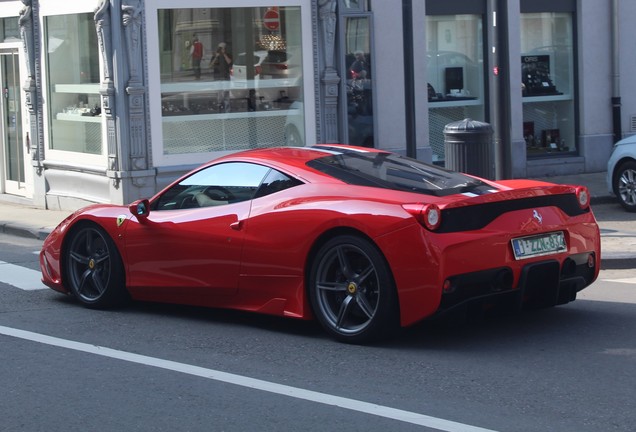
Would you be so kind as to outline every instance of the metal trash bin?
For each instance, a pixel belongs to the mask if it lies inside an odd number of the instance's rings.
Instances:
[[[453,170],[463,172],[488,179],[494,179],[494,164],[492,136],[493,136],[493,129],[489,123],[477,121],[468,118],[463,120],[450,123],[446,125],[444,129],[445,147],[445,168]]]

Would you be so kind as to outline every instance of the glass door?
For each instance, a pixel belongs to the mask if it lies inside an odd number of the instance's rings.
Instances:
[[[19,195],[25,196],[27,191],[25,174],[28,160],[25,156],[25,145],[23,141],[22,124],[22,108],[20,98],[21,93],[19,69],[19,56],[17,48],[9,50],[0,50],[0,79],[2,86],[2,96],[0,107],[3,155],[3,167],[4,193]]]

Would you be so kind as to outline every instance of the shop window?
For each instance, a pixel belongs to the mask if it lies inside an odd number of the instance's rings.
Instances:
[[[449,123],[469,118],[485,122],[483,44],[482,15],[452,15],[426,16],[427,44],[427,96],[429,103],[429,139],[433,154],[433,162],[442,163],[445,158],[443,129]]]
[[[528,157],[552,155],[576,151],[574,98],[573,89],[573,64],[572,15],[568,13],[547,13],[521,13],[521,56],[523,108],[523,131]]]
[[[349,144],[368,147],[374,147],[373,93],[373,79],[371,65],[371,48],[370,17],[345,17],[345,50],[344,71],[346,91],[347,117],[348,121],[347,140]]]
[[[45,18],[45,46],[48,87],[48,105],[50,144],[50,149],[98,155],[102,155],[102,129],[99,87],[100,78],[99,67],[99,52],[93,13],[82,13],[81,14],[49,16]]]
[[[161,104],[163,139],[163,151],[164,155],[240,150],[248,148],[284,145],[305,145],[300,7],[253,7],[241,8],[164,9],[157,12],[161,79]]]

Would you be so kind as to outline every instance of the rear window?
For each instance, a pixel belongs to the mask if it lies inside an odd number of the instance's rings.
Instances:
[[[492,192],[493,187],[475,178],[416,160],[391,153],[381,152],[365,152],[325,146],[315,146],[316,149],[329,151],[329,155],[307,162],[308,166],[348,184],[420,193],[429,195],[442,196],[460,193],[471,193],[479,195]]]

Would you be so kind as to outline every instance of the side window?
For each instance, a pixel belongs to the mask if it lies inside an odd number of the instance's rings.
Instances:
[[[278,171],[272,169],[267,176],[257,191],[255,197],[256,198],[262,197],[283,190],[302,184],[302,182],[296,179],[290,177]]]
[[[153,210],[167,210],[215,206],[245,201],[253,198],[259,186],[271,168],[256,164],[237,162],[228,163],[222,163],[208,167],[194,173],[169,189],[165,191],[153,205]]]

